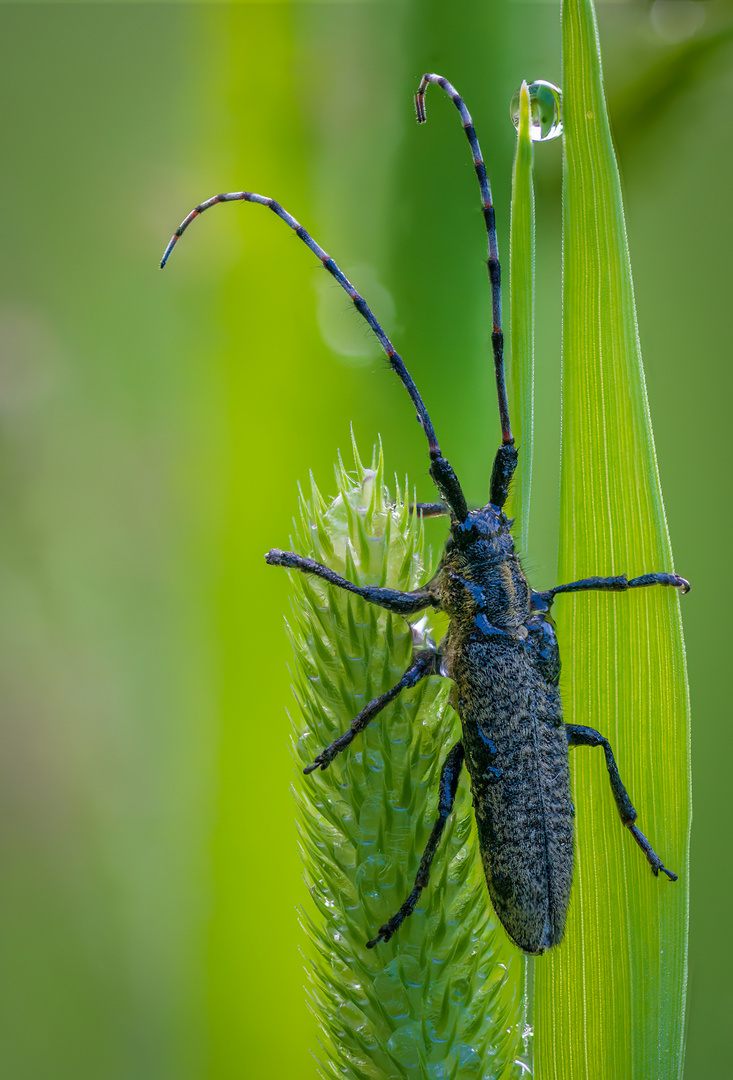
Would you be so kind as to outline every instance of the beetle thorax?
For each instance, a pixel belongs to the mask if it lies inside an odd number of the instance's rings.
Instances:
[[[441,604],[451,617],[463,622],[466,627],[484,624],[513,632],[529,617],[529,589],[514,551],[510,528],[512,523],[503,512],[492,506],[470,512],[464,524],[454,523],[441,566],[440,578]]]

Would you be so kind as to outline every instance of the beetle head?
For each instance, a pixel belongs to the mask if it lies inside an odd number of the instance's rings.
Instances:
[[[513,553],[513,541],[510,530],[514,520],[508,518],[500,508],[490,503],[483,508],[470,511],[462,522],[452,517],[448,549],[454,547],[467,552],[478,545],[482,550],[484,557],[502,559]]]

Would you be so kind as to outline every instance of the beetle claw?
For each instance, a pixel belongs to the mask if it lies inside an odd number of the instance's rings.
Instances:
[[[388,924],[381,927],[376,937],[366,943],[366,948],[372,949],[381,941],[387,942],[393,934],[388,928]]]

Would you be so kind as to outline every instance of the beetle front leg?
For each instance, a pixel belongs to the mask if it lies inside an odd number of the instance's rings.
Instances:
[[[429,883],[430,868],[447,821],[454,805],[460,773],[464,760],[464,749],[460,741],[449,752],[442,767],[439,784],[439,816],[435,823],[421,860],[413,889],[397,913],[385,924],[381,927],[376,937],[367,943],[367,948],[373,948],[381,940],[387,942],[399,928],[404,920],[413,913],[422,891]]]
[[[679,588],[682,594],[689,592],[691,587],[687,580],[678,575],[669,573],[650,573],[630,579],[624,574],[613,577],[592,577],[557,586],[549,590],[533,594],[545,602],[551,604],[556,595],[564,593],[571,593],[583,591],[623,591],[656,585]]]
[[[440,606],[437,598],[426,588],[408,592],[373,586],[358,586],[318,562],[295,553],[272,549],[265,557],[267,563],[301,571],[319,577],[333,585],[359,596],[366,600],[394,613],[404,615],[412,614],[432,606]]]
[[[581,725],[567,724],[566,729],[568,746],[603,746],[609,777],[614,797],[623,823],[629,830],[646,857],[656,877],[660,870],[672,881],[677,881],[677,875],[665,867],[659,857],[654,851],[646,837],[635,824],[637,814],[620,776],[610,743],[597,730]]]
[[[411,688],[428,675],[438,673],[439,669],[440,654],[429,649],[416,652],[413,663],[397,684],[385,693],[372,701],[354,718],[348,730],[337,738],[316,757],[313,763],[306,767],[303,771],[306,775],[318,768],[326,769],[337,755],[349,746],[355,737],[365,729],[374,717],[404,689]]]

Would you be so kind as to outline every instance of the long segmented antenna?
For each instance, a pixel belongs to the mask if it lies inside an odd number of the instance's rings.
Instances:
[[[160,261],[160,269],[164,268],[172,251],[180,237],[196,217],[211,207],[222,202],[244,201],[268,207],[295,232],[298,237],[318,258],[326,269],[350,297],[356,309],[365,320],[379,341],[388,358],[390,365],[406,389],[416,409],[418,420],[427,437],[431,462],[430,473],[442,496],[458,520],[464,522],[468,514],[467,505],[457,478],[450,464],[442,455],[433,426],[421,397],[404,363],[365,301],[335,263],[297,221],[274,199],[245,191],[217,195],[198,205],[183,221],[172,237]]]
[[[487,262],[492,298],[492,342],[503,444],[512,446],[514,442],[510,426],[503,352],[503,338],[501,312],[501,272],[498,254],[498,243],[490,184],[471,116],[462,98],[448,80],[437,74],[426,73],[422,77],[415,99],[418,124],[426,122],[425,93],[430,82],[436,84],[444,90],[457,107],[471,150],[475,169],[479,182],[487,235],[489,257]]]

